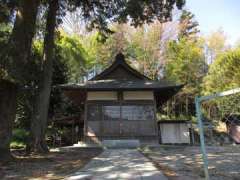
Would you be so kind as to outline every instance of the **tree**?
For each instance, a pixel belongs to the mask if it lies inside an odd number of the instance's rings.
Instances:
[[[17,8],[14,26],[11,34],[9,40],[7,48],[5,48],[0,57],[1,61],[1,65],[0,69],[3,69],[2,78],[17,82],[24,85],[24,77],[26,77],[26,68],[29,56],[31,52],[32,40],[35,33],[35,24],[37,13],[38,8],[40,1],[38,0],[20,0]],[[0,139],[5,138],[5,142],[1,148],[5,152],[0,152],[1,154],[5,154],[5,156],[1,156],[1,159],[5,159],[10,156],[9,145],[10,144],[11,130],[16,114],[16,94],[16,90],[13,90],[13,85],[5,85],[11,82],[0,84],[1,88],[6,88],[1,93],[1,99],[9,97],[9,101],[1,101],[1,103],[5,103],[9,106],[0,105],[0,112],[5,115],[1,117],[1,122],[4,126],[9,128],[6,133],[0,133]]]
[[[145,23],[150,23],[156,20],[163,22],[171,20],[172,16],[172,11],[175,6],[180,10],[186,2],[183,0],[166,0],[168,1],[160,0],[155,0],[149,1],[141,0],[135,1],[137,0],[133,0],[125,1],[127,0],[111,1],[107,1],[105,0],[100,2],[98,1],[77,1],[69,0],[68,2],[72,5],[73,9],[79,8],[80,13],[81,11],[83,22],[84,20],[88,28],[101,30],[99,31],[103,33],[107,33],[111,32],[108,27],[109,23],[115,22],[124,23],[129,21],[131,25],[136,26],[142,25]]]
[[[5,62],[7,65],[6,67],[8,72],[9,78],[13,78],[14,80],[19,82],[24,83],[24,78],[26,74],[26,67],[29,59],[28,58],[31,53],[32,42],[35,32],[36,22],[36,18],[40,1],[41,0],[21,0],[17,9],[16,14],[14,26],[9,40],[9,45],[6,53],[3,53]]]
[[[91,58],[93,62],[93,66],[94,70],[99,72],[101,70],[110,65],[114,59],[117,53],[122,52],[127,56],[127,46],[128,42],[126,36],[127,38],[127,31],[130,30],[129,26],[126,24],[121,24],[115,23],[111,25],[110,30],[111,31],[115,33],[109,34],[108,39],[104,39],[104,38],[101,33],[97,32],[91,35],[85,40],[83,39],[84,44],[86,43],[87,45],[87,51],[91,57]],[[89,38],[89,43],[86,42]]]
[[[130,38],[128,48],[129,53],[133,60],[134,58],[136,63],[138,67],[138,70],[142,72],[144,74],[153,79],[160,79],[162,75],[161,72],[165,62],[165,55],[166,45],[168,41],[174,37],[174,32],[173,34],[169,31],[172,24],[162,23],[156,21],[150,25],[145,25],[142,27],[138,28],[127,36]]]
[[[6,0],[2,0],[0,3],[0,23],[7,23],[11,21],[14,14],[14,10],[17,6],[17,1],[15,0],[10,1]]]
[[[191,11],[183,10],[180,17],[179,22],[179,32],[178,36],[180,39],[183,38],[187,38],[189,39],[196,38],[196,35],[200,32],[198,28],[199,25],[197,21],[195,20],[194,19],[195,15],[190,12]]]
[[[83,82],[84,78],[85,77],[86,77],[87,72],[92,64],[91,59],[90,57],[89,59],[89,53],[85,48],[82,41],[79,36],[75,35],[68,35],[64,32],[60,30],[58,40],[56,41],[56,45],[59,49],[59,53],[60,53],[62,58],[65,62],[64,63],[66,64],[69,71],[69,82],[74,83],[78,83]]]
[[[9,24],[7,23],[0,23],[0,58],[2,54],[6,52],[6,48],[8,45],[8,41],[10,36],[11,30],[11,28]],[[0,79],[5,77],[8,75],[6,75],[7,73],[5,68],[4,63],[2,60],[0,63]]]
[[[35,97],[37,88],[39,84],[40,78],[39,76],[41,72],[40,66],[41,58],[42,60],[42,55],[43,43],[40,41],[35,40],[33,44],[31,55],[29,58],[32,61],[29,61],[26,69],[28,74],[29,75],[25,77],[25,84],[27,85],[26,88],[22,88],[22,90],[18,92],[17,103],[17,116],[15,120],[14,127],[17,128],[22,128],[29,132],[31,128],[31,120],[33,116],[34,108]]]
[[[204,79],[203,84],[203,94],[208,94],[223,91],[229,89],[235,88],[240,86],[240,70],[239,72],[240,66],[240,48],[235,48],[237,49],[229,50],[227,51],[218,56],[215,60],[210,66],[208,74]]]
[[[66,13],[66,14],[63,18],[63,22],[62,27],[67,33],[76,35],[80,37],[80,36],[84,36],[88,34],[89,32],[86,31],[85,23],[84,22],[82,16],[81,11],[79,11],[79,9],[74,10],[76,11],[71,11]]]
[[[181,84],[185,84],[183,90],[179,93],[177,98],[179,105],[174,107],[179,109],[174,111],[180,111],[180,113],[187,115],[191,114],[194,115],[194,97],[199,94],[200,94],[201,90],[201,84],[202,80],[206,73],[206,66],[204,56],[204,51],[202,43],[198,41],[190,41],[184,38],[177,42],[175,41],[170,42],[168,46],[167,53],[167,61],[165,67],[165,79]],[[181,106],[186,106],[183,110]]]
[[[50,94],[51,90],[52,79],[53,57],[55,44],[54,46],[54,38],[56,23],[57,16],[57,12],[59,8],[59,4],[58,0],[49,0],[49,4],[47,16],[46,27],[46,33],[44,39],[43,57],[42,68],[42,72],[40,80],[39,89],[37,96],[35,115],[32,122],[31,127],[31,134],[32,138],[31,147],[33,151],[38,152],[47,152],[48,148],[45,141],[45,135],[47,123],[48,111]]]
[[[0,120],[1,124],[0,129],[0,161],[3,162],[11,160],[12,158],[10,151],[10,142],[12,131],[13,122],[15,118],[16,104],[16,91],[17,89],[15,84],[10,82],[6,80],[0,80],[0,100],[1,98],[0,105]]]
[[[227,40],[226,36],[222,30],[220,29],[217,31],[212,33],[207,37],[206,38],[207,52],[206,50],[207,59],[209,64],[213,63],[214,59],[220,54],[229,48],[227,47],[226,43],[226,39]]]
[[[111,36],[109,36],[107,40],[103,40],[103,38],[99,32],[94,32],[90,34],[81,38],[82,43],[84,44],[84,48],[88,55],[89,68],[87,78],[91,78],[92,77],[98,73],[105,67],[109,64],[109,60],[111,59],[111,53],[107,50],[109,50],[108,42],[110,41]]]
[[[202,85],[202,94],[207,95],[216,93],[240,87],[240,48],[234,48],[236,49],[231,49],[221,53],[216,58],[210,66],[208,74],[204,77]],[[224,118],[228,118],[228,116],[239,114],[240,97],[238,93],[234,95],[214,99],[213,101],[205,102],[204,106],[205,110],[205,114],[211,118],[214,117],[213,120],[220,119],[218,120],[223,120]]]
[[[137,69],[144,74],[154,79],[159,79],[162,74],[162,69],[164,65],[165,59],[165,51],[167,42],[172,39],[176,36],[176,32],[171,31],[172,27],[172,23],[161,23],[158,21],[153,22],[155,23],[149,24],[145,24],[141,27],[135,28],[126,23],[127,24],[118,24],[116,23],[112,25],[110,30],[114,32],[103,42],[97,41],[102,37],[97,33],[91,34],[81,38],[88,54],[91,58],[93,63],[98,66],[97,69],[102,69],[113,62],[110,61],[113,60],[116,54],[120,52],[124,53],[127,60],[133,67]]]
[[[207,65],[205,62],[204,45],[201,37],[198,36],[199,31],[198,26],[198,22],[194,18],[194,14],[187,10],[183,10],[181,13],[178,24],[178,33],[177,40],[171,41],[168,44],[166,52],[166,57],[167,61],[164,67],[165,71],[164,75],[167,80],[173,81],[185,85],[181,92],[176,95],[167,105],[167,112],[172,111],[172,115],[179,116],[181,115],[185,116],[194,115],[194,97],[199,94],[200,94],[201,88],[200,84],[207,71]],[[169,109],[169,104],[173,105]]]

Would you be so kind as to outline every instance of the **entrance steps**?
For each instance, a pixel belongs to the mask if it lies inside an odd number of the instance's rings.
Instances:
[[[123,140],[103,140],[102,143],[104,147],[111,148],[136,148],[140,147],[140,141],[136,139],[125,139]]]
[[[83,141],[80,141],[72,146],[77,147],[87,147],[85,148],[90,147],[102,147],[101,144],[92,143],[88,143]]]
[[[75,147],[95,147],[112,148],[137,148],[141,146],[139,145],[141,145],[139,140],[135,139],[120,139],[122,140],[117,139],[115,140],[102,140],[100,144],[91,143],[83,142],[82,141],[77,143],[78,144],[74,144]]]

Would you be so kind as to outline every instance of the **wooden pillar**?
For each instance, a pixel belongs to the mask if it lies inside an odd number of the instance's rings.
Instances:
[[[122,116],[122,105],[123,97],[123,93],[124,92],[120,91],[118,93],[118,100],[120,108],[120,112],[119,127],[119,135],[121,136],[123,134],[122,131],[123,124],[121,123],[123,123]]]
[[[72,121],[71,127],[72,133],[71,137],[72,135],[72,144],[74,144],[74,123]]]
[[[190,124],[190,139],[191,143],[190,141],[191,145],[194,145],[195,144],[194,131],[193,125],[191,121]]]
[[[104,120],[103,105],[100,105],[100,116],[101,114],[100,122],[100,126],[99,124],[100,128],[99,126],[100,130],[99,135],[100,139],[98,140],[103,141],[104,139],[104,134],[105,136],[104,131],[104,126],[105,128],[104,123],[105,123]]]
[[[88,141],[87,137],[88,129],[87,114],[88,109],[86,108],[88,108],[87,99],[87,92],[86,90],[85,95],[86,97],[84,103],[84,129],[83,127],[84,132],[83,135],[84,135],[83,139],[85,142]]]
[[[162,140],[161,131],[161,124],[159,122],[158,127],[158,135],[159,141],[158,139],[159,144],[162,144]]]
[[[157,111],[156,102],[156,96],[154,92],[154,104],[153,102],[154,110],[154,118],[155,132],[157,140],[158,143],[159,139],[159,134],[158,130],[157,117],[157,113],[156,115]]]

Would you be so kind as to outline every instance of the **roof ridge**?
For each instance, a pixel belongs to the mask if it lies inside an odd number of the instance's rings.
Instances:
[[[115,61],[108,67],[100,73],[95,76],[88,81],[96,80],[100,80],[98,79],[102,78],[113,71],[119,66],[122,66],[125,70],[129,71],[132,75],[140,79],[145,80],[151,80],[150,78],[142,74],[138,71],[132,67],[127,63],[123,54],[122,53],[118,53],[115,57]]]

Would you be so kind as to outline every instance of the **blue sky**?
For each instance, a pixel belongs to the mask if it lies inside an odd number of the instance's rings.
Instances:
[[[207,35],[212,32],[215,31],[220,28],[226,33],[228,40],[229,43],[233,45],[235,42],[240,40],[240,0],[186,0],[186,8],[191,11],[195,15],[196,19],[199,23],[201,32],[205,35]]]

